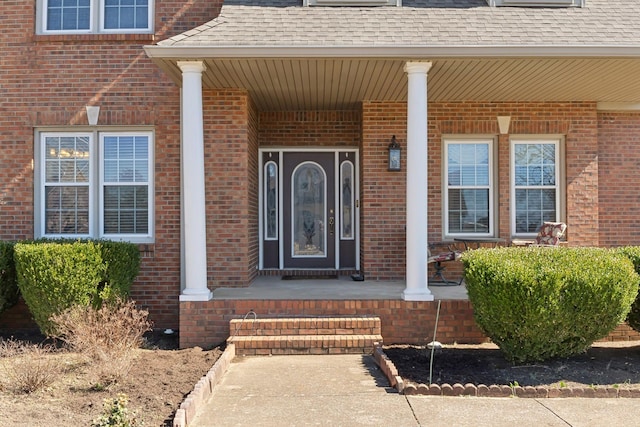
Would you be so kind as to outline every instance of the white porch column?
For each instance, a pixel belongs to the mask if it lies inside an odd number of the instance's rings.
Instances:
[[[431,62],[409,62],[404,66],[408,76],[407,127],[407,174],[406,197],[406,287],[403,293],[403,299],[411,301],[432,301],[434,298],[427,286],[428,233],[427,220],[427,139],[428,134],[427,117],[427,74],[431,66]]]
[[[180,296],[180,301],[206,301],[212,298],[212,293],[207,286],[206,220],[205,201],[204,135],[203,126],[202,81],[202,72],[206,69],[202,61],[182,61],[177,63],[182,71],[183,85],[181,95],[181,130],[182,134],[181,151],[181,173],[183,245],[183,274],[185,286]]]

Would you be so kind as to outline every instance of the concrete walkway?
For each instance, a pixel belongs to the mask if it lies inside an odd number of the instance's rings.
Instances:
[[[584,399],[576,398],[552,399],[404,396],[391,389],[371,356],[351,355],[305,356],[285,356],[236,358],[214,391],[210,400],[188,427],[259,426],[464,426],[518,427],[531,426],[640,426],[640,399]]]

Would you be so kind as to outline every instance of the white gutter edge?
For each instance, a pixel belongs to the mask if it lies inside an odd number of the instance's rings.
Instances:
[[[628,102],[597,102],[597,111],[640,111],[640,103]]]
[[[314,46],[170,46],[148,45],[143,47],[149,58],[178,58],[182,59],[197,58],[394,58],[455,57],[548,57],[621,58],[640,58],[640,46],[452,46],[352,46],[336,47]]]

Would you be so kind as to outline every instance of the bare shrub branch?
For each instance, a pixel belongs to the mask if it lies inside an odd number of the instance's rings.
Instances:
[[[56,337],[65,342],[71,350],[80,354],[88,361],[95,371],[97,378],[97,386],[102,387],[118,381],[129,373],[136,351],[143,344],[143,334],[151,329],[147,311],[137,309],[133,301],[119,301],[113,304],[105,304],[97,310],[91,307],[73,307],[59,314],[52,316],[51,320],[56,326],[57,333]]]
[[[13,340],[0,340],[0,365],[4,374],[0,381],[0,388],[17,393],[29,394],[43,389],[51,385],[59,375],[61,371],[56,359],[50,356],[55,350],[51,345],[30,344]]]

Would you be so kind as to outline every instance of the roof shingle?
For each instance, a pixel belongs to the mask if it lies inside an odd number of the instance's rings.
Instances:
[[[158,43],[160,46],[193,47],[261,47],[320,46],[324,47],[389,46],[421,47],[476,46],[640,46],[640,8],[634,7],[626,0],[588,0],[585,8],[557,8],[489,7],[484,0],[404,0],[402,7],[302,7],[302,0],[227,0],[224,4],[218,17],[204,25]]]

